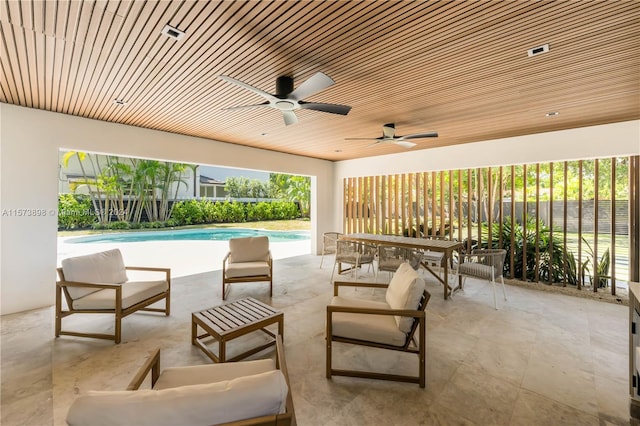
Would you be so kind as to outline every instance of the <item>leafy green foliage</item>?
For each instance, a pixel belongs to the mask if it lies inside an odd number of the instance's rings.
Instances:
[[[176,203],[173,209],[172,220],[173,226],[202,224],[205,223],[238,223],[250,221],[285,220],[294,219],[299,217],[300,213],[296,204],[291,202],[281,201],[250,203],[244,203],[233,201],[214,202],[207,200],[189,200]]]
[[[91,200],[88,196],[71,194],[60,194],[58,202],[58,228],[66,230],[89,228],[96,222],[96,217],[93,212]]]
[[[528,216],[525,226],[517,224],[512,229],[510,220],[505,220],[500,230],[500,223],[492,223],[492,241],[488,243],[488,225],[482,224],[482,235],[483,239],[482,248],[500,248],[500,233],[502,236],[502,248],[507,249],[507,256],[504,267],[504,276],[511,276],[512,272],[514,277],[520,280],[523,276],[523,271],[526,271],[526,280],[535,281],[536,277],[536,221]],[[539,260],[538,267],[538,276],[540,281],[555,283],[564,282],[565,278],[568,284],[577,285],[576,265],[573,254],[564,247],[560,231],[554,232],[552,237],[551,229],[539,221],[537,243]],[[514,258],[513,272],[511,268],[511,252]],[[513,243],[511,238],[513,234]]]
[[[597,272],[598,282],[598,288],[603,288],[607,287],[610,276],[610,265],[611,261],[610,254],[610,248],[608,247],[598,262],[596,256],[594,250],[587,240],[583,237],[582,239],[587,246],[588,258],[584,263],[584,269],[583,278],[589,274],[591,270],[589,269],[588,265],[591,264],[593,272]],[[590,275],[590,278],[592,285],[596,275]],[[597,263],[597,265],[593,265]]]

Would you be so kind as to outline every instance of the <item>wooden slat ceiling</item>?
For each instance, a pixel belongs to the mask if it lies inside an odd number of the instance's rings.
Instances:
[[[401,147],[389,144],[372,146],[370,141],[347,141],[343,138],[380,137],[383,123],[395,123],[397,135],[437,131],[439,138],[418,140],[414,150],[621,121],[640,118],[640,1],[621,1],[141,1],[2,1],[0,6],[1,54],[0,102],[324,159],[341,160],[403,152]],[[222,108],[264,102],[260,97],[217,77],[227,75],[274,94],[277,76],[293,76],[296,87],[319,70],[334,78],[336,84],[305,100],[352,105],[348,116],[298,109],[299,123],[285,127],[280,111],[265,108],[226,110]],[[160,34],[166,23],[187,33],[179,42]],[[552,47],[548,53],[528,58],[527,49],[547,43]],[[560,112],[556,117],[545,117],[550,110]],[[127,105],[114,105],[114,99],[123,99]]]

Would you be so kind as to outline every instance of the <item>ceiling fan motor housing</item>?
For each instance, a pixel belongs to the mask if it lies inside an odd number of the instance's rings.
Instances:
[[[294,85],[293,78],[288,76],[281,76],[276,79],[276,94],[275,96],[282,99],[286,99],[290,93],[292,93],[294,89]]]

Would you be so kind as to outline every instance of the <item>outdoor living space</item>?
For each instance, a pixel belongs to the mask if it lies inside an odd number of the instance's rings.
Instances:
[[[414,384],[341,377],[325,379],[325,310],[333,294],[329,281],[333,260],[327,257],[321,269],[319,255],[290,255],[275,260],[273,298],[268,298],[268,287],[253,282],[233,287],[228,302],[249,296],[284,311],[284,344],[298,425],[412,424],[498,424],[503,425],[628,424],[628,308],[622,305],[507,285],[507,300],[498,311],[493,307],[491,286],[485,281],[467,279],[464,292],[457,292],[451,300],[443,300],[443,286],[422,269],[418,273],[425,278],[431,297],[426,310],[427,326],[426,386],[423,390]],[[69,406],[79,395],[91,390],[123,390],[149,354],[161,347],[163,367],[206,364],[211,362],[190,340],[191,313],[223,303],[219,293],[221,259],[210,259],[210,271],[184,275],[172,280],[172,314],[168,317],[151,314],[133,314],[123,326],[122,343],[65,336],[53,338],[53,307],[2,316],[2,424],[64,424]],[[376,371],[415,375],[415,355],[335,343],[334,362],[338,368],[372,368]],[[110,317],[97,315],[90,319],[69,317],[70,325],[87,326],[107,333],[114,327]],[[242,351],[260,337],[250,335],[234,340],[227,349],[231,356]],[[384,300],[381,290],[360,289],[343,294],[361,298]],[[374,279],[374,269],[365,268],[358,274],[361,281]],[[275,357],[275,349],[266,349],[250,358]],[[351,279],[348,272],[341,279]]]

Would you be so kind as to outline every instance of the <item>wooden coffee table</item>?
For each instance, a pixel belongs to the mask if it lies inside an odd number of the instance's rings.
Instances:
[[[283,335],[284,322],[283,313],[266,304],[252,298],[245,298],[233,302],[197,312],[192,313],[192,344],[200,347],[209,358],[216,362],[236,361],[249,356],[275,344],[275,334],[264,327],[278,323],[278,334]],[[262,331],[273,338],[267,343],[254,348],[226,360],[226,344],[231,340],[258,330]],[[218,357],[202,341],[209,338],[213,338],[219,343]],[[202,328],[203,334],[198,335],[198,327]]]

